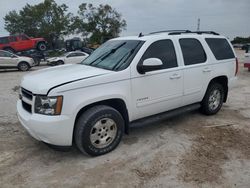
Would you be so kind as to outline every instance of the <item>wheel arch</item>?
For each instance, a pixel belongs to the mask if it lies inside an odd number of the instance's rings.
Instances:
[[[25,63],[28,64],[29,68],[31,68],[31,65],[26,61],[19,61],[17,64],[17,66],[18,68],[21,63]]]
[[[95,102],[87,105],[83,107],[77,112],[74,123],[74,128],[73,133],[75,130],[75,125],[78,119],[82,113],[83,113],[90,108],[97,105],[106,105],[112,107],[118,111],[122,116],[124,120],[125,124],[125,133],[128,134],[129,132],[129,116],[126,104],[124,100],[120,98],[111,98],[113,99],[108,99]]]
[[[38,49],[40,43],[41,45],[41,43],[45,44],[45,45],[47,49],[46,41],[40,40],[42,41],[36,41],[36,45],[35,48]]]
[[[227,101],[228,93],[228,77],[225,75],[221,75],[223,76],[219,76],[215,77],[212,79],[210,81],[207,88],[208,89],[211,84],[214,83],[220,83],[223,87],[225,92],[225,96],[223,102],[226,102]]]

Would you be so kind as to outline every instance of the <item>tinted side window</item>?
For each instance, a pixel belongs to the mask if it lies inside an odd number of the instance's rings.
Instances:
[[[9,41],[12,42],[16,42],[17,41],[16,37],[12,36],[13,37],[9,37]]]
[[[11,57],[13,55],[9,53],[7,53],[9,52],[0,51],[0,57]]]
[[[145,59],[152,58],[159,58],[163,63],[162,69],[173,68],[171,67],[176,67],[178,66],[177,62],[176,55],[173,43],[171,40],[162,40],[154,42],[150,45],[142,57],[140,63],[142,63]]]
[[[68,58],[71,57],[75,57],[76,55],[76,53],[72,53],[67,56]]]
[[[5,55],[3,51],[0,51],[0,57],[5,57]]]
[[[76,56],[85,56],[85,54],[81,53],[76,53]]]
[[[196,39],[188,38],[184,38],[186,39],[180,39],[179,42],[181,47],[184,60],[184,64],[187,65],[191,65],[195,64],[204,63],[206,60],[206,54],[200,42]]]
[[[235,58],[234,54],[232,50],[232,49],[228,43],[226,39],[220,38],[207,38],[205,39],[207,43],[214,55],[217,60],[219,60]]]
[[[24,35],[20,35],[20,39],[23,40],[29,40],[29,38],[28,37]]]
[[[3,37],[1,38],[0,39],[0,44],[8,44],[9,43],[8,38],[9,37]]]

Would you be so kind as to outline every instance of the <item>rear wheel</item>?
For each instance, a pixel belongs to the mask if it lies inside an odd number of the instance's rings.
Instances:
[[[18,66],[18,69],[21,71],[28,71],[30,69],[30,65],[26,62],[20,62]]]
[[[85,152],[92,156],[96,156],[104,154],[109,152],[113,150],[117,147],[121,140],[124,130],[124,121],[120,113],[115,109],[111,107],[103,105],[98,105],[100,106],[95,106],[91,108],[82,114],[77,121],[75,126],[74,135],[75,142],[78,148],[81,152]]]
[[[201,104],[202,105],[201,108],[202,113],[206,114],[207,115],[212,115],[217,113],[221,108],[224,100],[225,94],[225,93],[224,89],[222,85],[218,83],[211,83],[208,88],[204,98]]]

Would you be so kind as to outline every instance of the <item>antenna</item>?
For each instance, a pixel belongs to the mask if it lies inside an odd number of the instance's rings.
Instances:
[[[197,31],[200,31],[200,18],[198,18],[197,27]]]
[[[142,31],[141,34],[140,32],[138,37],[143,37]]]

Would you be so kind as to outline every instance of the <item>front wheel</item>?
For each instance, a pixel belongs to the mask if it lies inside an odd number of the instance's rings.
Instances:
[[[99,105],[91,108],[82,114],[77,121],[75,126],[74,135],[75,142],[78,148],[81,152],[85,152],[92,156],[97,156],[102,155],[109,152],[113,150],[117,147],[121,140],[124,130],[124,122],[123,118],[119,112],[115,109],[111,107],[103,105]]]
[[[221,108],[224,100],[225,94],[225,93],[224,89],[222,85],[218,83],[211,83],[208,88],[204,98],[201,104],[201,109],[202,113],[206,114],[207,115],[212,115],[217,113]]]
[[[56,65],[63,65],[64,63],[64,61],[60,60],[56,62]]]
[[[39,42],[37,46],[37,49],[40,51],[45,51],[47,48],[45,42]]]
[[[21,71],[28,71],[30,69],[30,65],[26,62],[20,62],[18,66],[18,69]]]

